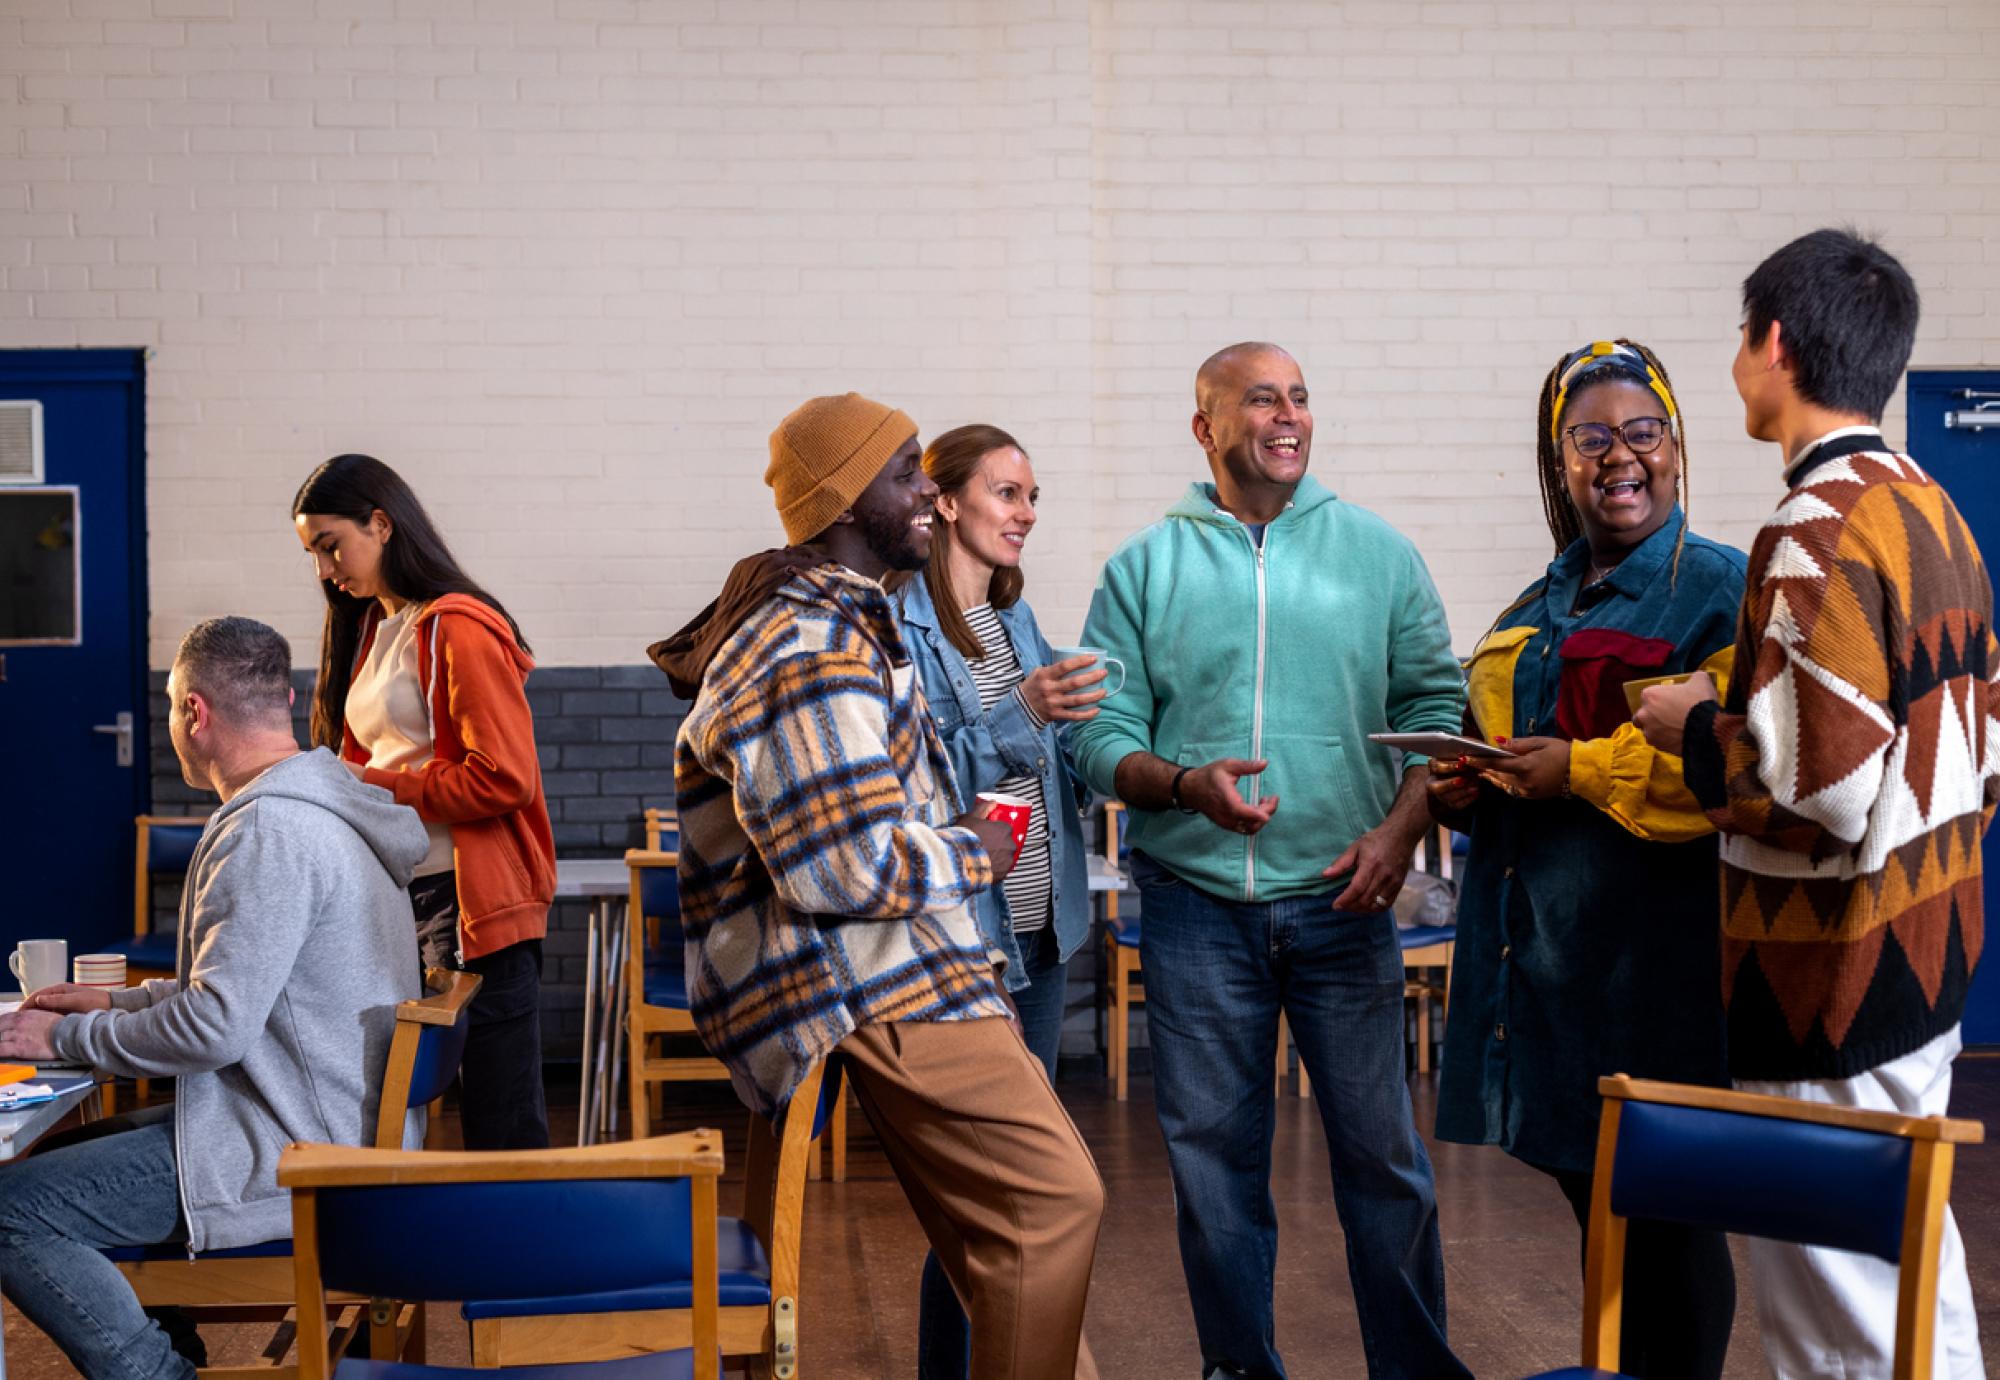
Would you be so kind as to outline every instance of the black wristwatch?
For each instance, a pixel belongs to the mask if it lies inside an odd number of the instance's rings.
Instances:
[[[1173,778],[1170,789],[1170,798],[1173,808],[1184,815],[1193,815],[1199,812],[1187,806],[1181,801],[1180,790],[1182,780],[1192,768],[1188,766],[1181,766]]]

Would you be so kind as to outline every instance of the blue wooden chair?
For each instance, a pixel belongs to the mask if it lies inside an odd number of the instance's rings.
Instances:
[[[1398,934],[1405,971],[1404,997],[1416,1001],[1416,1067],[1418,1072],[1429,1072],[1432,1062],[1431,1005],[1436,1000],[1443,1016],[1448,1017],[1449,986],[1454,959],[1456,925],[1400,927]],[[1438,968],[1445,970],[1442,981],[1433,980],[1431,973]]]
[[[238,1248],[208,1251],[190,1258],[184,1245],[172,1244],[115,1248],[103,1252],[121,1268],[144,1307],[179,1307],[198,1319],[237,1322],[281,1319],[294,1304],[293,1242],[282,1240]],[[373,1135],[376,1149],[401,1149],[408,1112],[440,1099],[456,1076],[469,1032],[471,1000],[483,981],[478,975],[437,969],[427,975],[428,996],[399,1004]],[[423,1341],[422,1308],[400,1308],[387,1298],[367,1300],[371,1308],[370,1349],[378,1359],[407,1354],[421,1360]]]
[[[105,946],[103,952],[125,956],[127,985],[136,985],[152,977],[173,977],[177,970],[177,931],[154,929],[152,886],[155,878],[184,878],[207,821],[203,816],[136,816],[134,936]],[[115,1109],[115,1083],[106,1082],[102,1094],[103,1113],[109,1116]],[[143,1103],[150,1095],[150,1079],[134,1079],[135,1095]]]
[[[1895,1380],[1926,1380],[1930,1377],[1936,1320],[1938,1260],[1956,1146],[1984,1141],[1980,1122],[1864,1111],[1712,1088],[1636,1080],[1620,1074],[1599,1080],[1604,1099],[1587,1245],[1581,1367],[1547,1372],[1538,1380],[1612,1380],[1619,1361],[1626,1223],[1632,1217],[1875,1255],[1900,1267]]]
[[[719,1380],[716,1192],[723,1163],[721,1133],[705,1129],[660,1138],[582,1148],[511,1152],[437,1153],[310,1145],[289,1146],[279,1163],[278,1182],[292,1191],[300,1380],[465,1380],[491,1371],[343,1358],[350,1327],[330,1328],[328,1293],[413,1299],[502,1300],[571,1291],[599,1294],[670,1282],[685,1291],[689,1304],[680,1336],[656,1335],[645,1353],[597,1363],[572,1357],[532,1371],[534,1380]]]
[[[1109,1069],[1117,1101],[1128,1098],[1130,1018],[1132,1007],[1144,1003],[1145,997],[1140,962],[1140,918],[1121,915],[1119,892],[1110,890],[1101,894],[1101,917],[1105,941],[1109,1023],[1106,1040]],[[1120,801],[1108,800],[1103,807],[1102,850],[1108,865],[1123,873],[1129,853],[1125,840],[1126,808]]]
[[[725,1358],[754,1358],[774,1380],[791,1380],[797,1371],[799,1260],[805,1183],[812,1141],[825,1128],[840,1088],[821,1063],[801,1083],[776,1126],[762,1116],[751,1114],[742,1218],[720,1218],[716,1230],[720,1298],[719,1345]],[[618,1290],[591,1292],[565,1287],[544,1296],[523,1296],[467,1302],[462,1313],[471,1325],[473,1361],[480,1368],[536,1365],[567,1359],[596,1361],[630,1357],[656,1347],[660,1338],[684,1336],[690,1304],[686,1282],[665,1279]]]
[[[185,877],[207,821],[205,817],[141,815],[136,817],[134,938],[107,946],[104,952],[122,954],[127,960],[127,981],[135,985],[148,977],[173,977],[177,970],[176,931],[156,931],[153,924],[152,884],[155,878]]]
[[[678,882],[678,825],[652,834],[666,846],[656,850],[628,850],[625,856],[630,872],[627,918],[625,982],[631,1124],[635,1138],[648,1137],[654,1113],[653,1090],[668,1082],[730,1079],[725,1065],[706,1054],[667,1054],[667,1040],[698,1040],[687,994],[684,938],[680,923],[680,896]]]

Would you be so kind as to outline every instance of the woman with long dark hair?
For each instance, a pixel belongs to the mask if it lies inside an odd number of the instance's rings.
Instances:
[[[1537,465],[1554,560],[1500,615],[1468,659],[1469,731],[1517,755],[1431,763],[1431,813],[1472,837],[1462,889],[1435,1134],[1443,1141],[1495,1145],[1553,1178],[1586,1232],[1600,1114],[1599,1075],[1615,1073],[1726,1087],[1715,829],[1684,784],[1680,760],[1653,750],[1631,720],[1630,682],[1706,670],[1721,685],[1731,669],[1746,557],[1688,528],[1687,449],[1679,405],[1663,364],[1643,344],[1597,341],[1563,355],[1542,383],[1535,427]],[[1671,1223],[1634,1220],[1628,1239],[1620,1373],[1657,1380],[1714,1380],[1723,1370],[1734,1313],[1734,1275],[1724,1235]]]
[[[1026,842],[1005,881],[981,897],[976,913],[988,947],[1007,956],[1004,983],[1017,1009],[1025,1043],[1054,1081],[1069,960],[1090,933],[1091,911],[1078,806],[1088,795],[1071,767],[1065,725],[1094,717],[1106,672],[1081,656],[1058,661],[1022,594],[1021,552],[1036,519],[1038,490],[1031,462],[1016,440],[998,427],[978,423],[938,435],[923,455],[923,467],[939,490],[928,564],[898,590],[898,613],[933,716],[953,765],[962,809],[972,809],[976,793],[997,791],[1028,799],[1033,809]],[[940,1265],[928,1258],[922,1280],[919,1373],[923,1380],[954,1380],[967,1374],[965,1317]]]
[[[419,813],[431,835],[431,848],[410,887],[423,963],[481,974],[460,1074],[464,1144],[469,1149],[541,1148],[548,1144],[539,1023],[542,945],[554,889],[554,846],[524,682],[533,665],[527,641],[503,606],[463,572],[409,485],[391,467],[367,455],[343,454],[324,462],[301,485],[291,510],[327,604],[311,722],[312,743],[335,750],[358,779],[385,789]]]

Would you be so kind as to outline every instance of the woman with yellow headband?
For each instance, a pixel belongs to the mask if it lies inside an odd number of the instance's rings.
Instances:
[[[1536,429],[1541,486],[1556,559],[1504,612],[1468,659],[1469,732],[1517,753],[1508,758],[1432,762],[1432,813],[1472,837],[1464,874],[1436,1130],[1440,1139],[1498,1146],[1557,1180],[1582,1229],[1588,1218],[1600,1107],[1596,1079],[1615,1072],[1725,1087],[1715,832],[1683,783],[1679,759],[1653,751],[1631,721],[1630,683],[1700,670],[1727,679],[1746,564],[1744,553],[1690,533],[1686,517],[1686,449],[1679,408],[1663,366],[1646,347],[1624,341],[1591,343],[1559,360],[1543,385]],[[1734,1275],[1723,1235],[1637,1220],[1629,1226],[1621,1372],[1636,1377],[1719,1377],[1734,1315]]]

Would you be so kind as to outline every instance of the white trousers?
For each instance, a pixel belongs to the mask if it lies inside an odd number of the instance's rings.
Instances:
[[[1898,1268],[1872,1255],[1751,1238],[1746,1242],[1752,1267],[1765,1353],[1778,1380],[1831,1377],[1841,1380],[1887,1380],[1891,1377],[1898,1292]],[[1787,1082],[1737,1081],[1740,1090],[1851,1108],[1930,1116],[1947,1112],[1953,1060],[1962,1048],[1957,1026],[1917,1050],[1867,1072],[1847,1079]],[[1941,1252],[1933,1373],[1939,1380],[1985,1380],[1965,1251],[1955,1220],[1947,1208]]]

